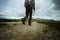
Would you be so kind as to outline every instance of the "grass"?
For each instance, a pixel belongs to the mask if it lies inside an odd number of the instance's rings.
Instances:
[[[0,22],[20,22],[22,20],[18,19],[0,19]]]
[[[50,20],[51,21],[47,20],[34,20],[32,21],[37,21],[39,23],[44,24],[49,26],[49,28],[53,28],[58,31],[60,32],[60,21],[56,21]]]

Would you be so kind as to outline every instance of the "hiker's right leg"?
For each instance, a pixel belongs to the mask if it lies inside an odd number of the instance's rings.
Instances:
[[[31,10],[29,15],[29,19],[28,24],[31,26],[32,14],[32,10]]]

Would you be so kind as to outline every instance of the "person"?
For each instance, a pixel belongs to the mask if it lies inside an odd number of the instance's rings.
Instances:
[[[22,22],[25,26],[25,22],[29,16],[28,22],[29,26],[31,26],[32,14],[33,7],[31,1],[29,2],[30,1],[25,1],[25,2],[26,14],[24,18],[22,18]]]

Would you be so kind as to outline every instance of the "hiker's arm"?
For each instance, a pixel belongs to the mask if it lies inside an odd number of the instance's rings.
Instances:
[[[33,10],[35,10],[35,1],[33,1]]]

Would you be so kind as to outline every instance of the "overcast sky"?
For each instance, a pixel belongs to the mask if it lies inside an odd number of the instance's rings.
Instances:
[[[60,10],[60,0],[52,0],[52,4],[53,2],[55,4],[55,8],[56,10]]]
[[[33,16],[36,18],[40,18],[49,19],[60,20],[60,13],[59,15],[60,11],[60,0],[35,0],[35,4],[36,8],[35,13],[34,11]],[[24,2],[24,0],[20,1],[22,0],[0,0],[0,18],[5,18],[9,19],[8,18],[13,19],[17,18],[15,19],[19,18],[24,17],[25,13]]]

